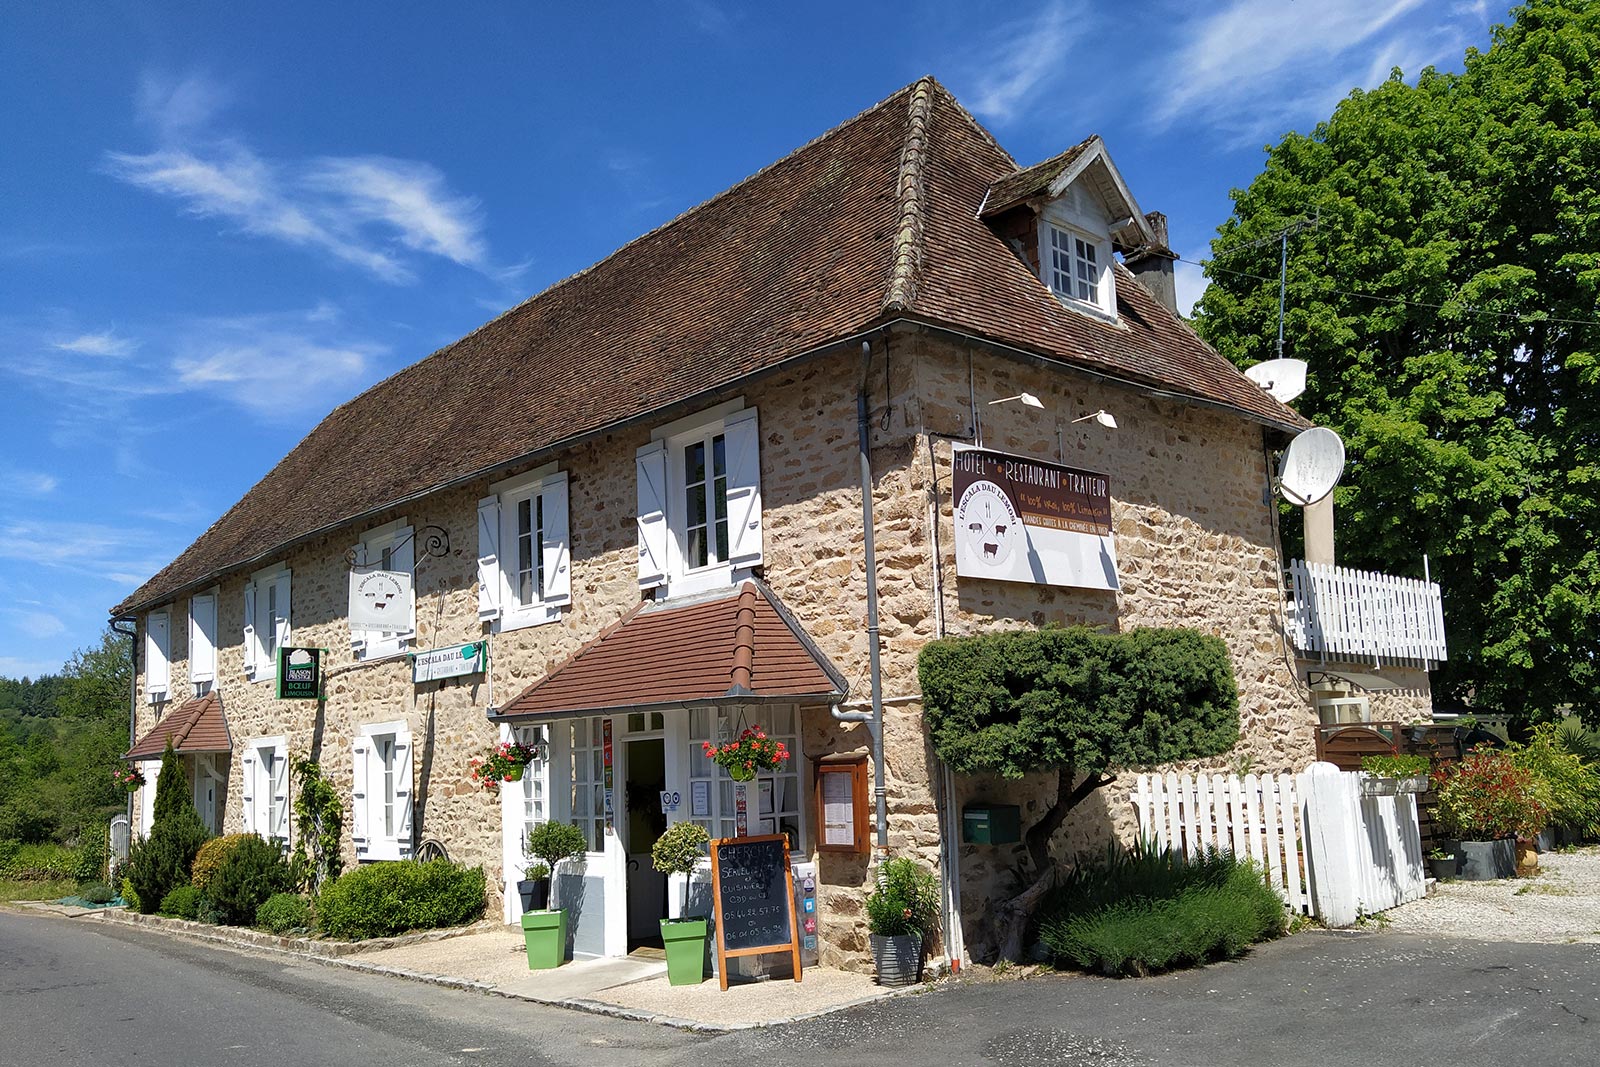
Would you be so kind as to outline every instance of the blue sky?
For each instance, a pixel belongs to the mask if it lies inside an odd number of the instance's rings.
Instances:
[[[1505,5],[1424,0],[1252,0],[1107,2],[754,5],[712,0],[584,5],[355,3],[93,5],[62,0],[0,10],[0,619],[0,675],[38,675],[97,638],[110,606],[182,550],[337,403],[714,194],[926,73],[937,75],[1025,165],[1099,132],[1144,208],[1169,214],[1174,248],[1196,260],[1229,210],[1228,192],[1259,172],[1262,146],[1291,129],[1307,131],[1352,87],[1378,84],[1393,66],[1457,68],[1466,46],[1484,47]],[[1179,265],[1180,299],[1192,303],[1203,283],[1196,269]]]

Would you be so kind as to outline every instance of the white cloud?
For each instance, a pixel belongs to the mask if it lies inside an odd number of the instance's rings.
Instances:
[[[14,619],[13,629],[18,631],[25,637],[39,639],[54,637],[66,632],[68,627],[56,616],[46,611],[24,611],[12,610],[7,613]]]
[[[1089,13],[1083,1],[1054,0],[1035,16],[998,27],[969,67],[971,72],[963,78],[969,87],[962,95],[973,112],[1002,125],[1014,119],[1054,81],[1069,71],[1064,61],[1068,51],[1090,28]]]
[[[129,339],[117,337],[111,329],[97,333],[84,333],[67,340],[55,342],[53,347],[59,350],[89,355],[112,357],[123,357],[129,355],[137,348],[137,344]]]
[[[59,486],[59,478],[47,473],[11,467],[0,463],[0,494],[8,494],[26,496],[46,496],[54,492]]]
[[[136,96],[136,112],[140,120],[153,128],[165,139],[176,138],[205,127],[231,103],[232,95],[230,91],[203,74],[194,71],[181,77],[148,71],[141,79]]]
[[[114,581],[119,576],[154,574],[170,557],[170,545],[162,544],[147,532],[131,526],[28,518],[19,518],[0,522],[0,559],[9,559],[37,567],[61,569]]]
[[[381,157],[327,158],[312,164],[305,181],[308,187],[344,203],[344,209],[352,219],[391,226],[406,247],[450,259],[458,264],[480,270],[488,269],[488,258],[477,201],[452,195],[442,174],[428,164]]]

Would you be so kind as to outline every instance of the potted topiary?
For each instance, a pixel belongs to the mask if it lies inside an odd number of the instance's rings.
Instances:
[[[530,969],[546,969],[560,966],[566,960],[567,924],[566,910],[557,908],[526,910],[521,920]],[[529,833],[525,848],[528,855],[542,861],[552,879],[558,872],[561,862],[584,855],[588,844],[585,833],[573,823],[546,822],[535,826]]]
[[[1449,768],[1434,775],[1438,790],[1436,816],[1445,832],[1458,840],[1458,876],[1466,880],[1485,880],[1514,877],[1517,867],[1517,838],[1533,836],[1547,822],[1548,814],[1540,794],[1541,787],[1532,771],[1517,766],[1510,756],[1481,746]]]
[[[879,984],[891,986],[909,985],[920,980],[926,939],[938,917],[938,887],[935,877],[911,859],[902,857],[885,861],[879,870],[877,886],[866,900],[869,933]]]
[[[1451,852],[1439,847],[1435,847],[1429,851],[1427,858],[1430,874],[1436,879],[1453,878],[1456,873],[1456,856]]]
[[[695,985],[703,981],[707,927],[706,918],[661,919],[662,936],[667,956],[669,984],[674,985]],[[709,838],[707,831],[693,822],[681,821],[668,828],[652,847],[651,858],[654,869],[669,877],[674,874],[690,875],[705,855],[704,849]]]

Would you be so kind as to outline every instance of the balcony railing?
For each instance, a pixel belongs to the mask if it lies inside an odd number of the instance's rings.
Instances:
[[[1424,666],[1430,668],[1447,657],[1440,587],[1435,583],[1292,559],[1286,572],[1287,624],[1291,640],[1300,651],[1327,659]]]

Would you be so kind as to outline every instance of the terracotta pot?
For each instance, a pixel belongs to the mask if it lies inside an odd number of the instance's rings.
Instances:
[[[1516,848],[1516,872],[1519,877],[1530,877],[1538,873],[1539,869],[1538,852],[1532,840],[1519,839]]]

